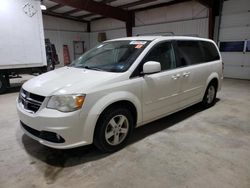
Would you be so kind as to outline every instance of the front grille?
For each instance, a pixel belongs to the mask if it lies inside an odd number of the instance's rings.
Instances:
[[[37,95],[29,92],[23,89],[21,89],[19,96],[19,102],[22,103],[24,109],[28,110],[29,112],[34,113],[38,111],[45,98],[44,96]]]

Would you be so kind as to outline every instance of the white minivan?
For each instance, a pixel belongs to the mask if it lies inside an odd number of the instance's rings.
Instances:
[[[216,45],[212,40],[194,37],[176,36],[139,36],[110,40],[102,43],[85,53],[68,66],[43,74],[28,81],[22,86],[17,102],[17,107],[22,129],[27,135],[45,145],[53,148],[64,149],[77,147],[94,143],[100,149],[107,152],[116,151],[124,146],[135,128],[200,102],[206,107],[212,106],[215,102],[217,90],[220,90],[223,77],[221,56]]]

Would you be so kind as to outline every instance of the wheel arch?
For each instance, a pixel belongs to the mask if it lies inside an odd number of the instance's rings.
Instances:
[[[106,111],[110,109],[110,108],[117,107],[123,107],[129,109],[132,114],[133,119],[135,123],[136,124],[138,116],[138,113],[136,107],[131,101],[127,100],[120,100],[118,101],[117,101],[111,104],[105,108],[102,112],[99,117]]]
[[[216,101],[216,94],[219,88],[219,81],[218,77],[214,76],[210,76],[212,77],[207,81],[206,87],[204,92],[203,97],[201,104],[206,108],[210,107],[214,105]],[[215,92],[214,92],[212,100],[209,103],[208,98],[208,94],[207,96],[208,88],[211,86],[209,85],[214,85]]]
[[[209,84],[213,82],[214,83],[216,84],[216,89],[218,92],[219,86],[219,75],[216,73],[212,73],[208,78],[206,82],[206,85],[205,90],[206,90]]]
[[[133,94],[129,92],[115,92],[102,97],[97,101],[96,101],[94,106],[90,109],[88,117],[86,121],[85,120],[84,133],[84,137],[91,142],[93,142],[93,139],[96,126],[98,120],[101,114],[106,110],[116,105],[129,108],[132,112],[133,117],[135,121],[135,125],[136,125],[142,121],[142,117],[141,106],[140,100]]]

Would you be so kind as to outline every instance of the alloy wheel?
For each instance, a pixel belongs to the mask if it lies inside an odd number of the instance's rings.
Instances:
[[[213,102],[215,95],[215,87],[212,85],[210,85],[208,89],[207,96],[207,103],[209,104]]]
[[[129,129],[129,122],[125,115],[118,115],[114,117],[109,121],[109,122],[105,130],[105,138],[107,143],[114,146],[117,145],[119,145],[126,137],[128,133]]]

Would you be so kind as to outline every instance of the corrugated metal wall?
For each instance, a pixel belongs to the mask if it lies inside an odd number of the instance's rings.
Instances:
[[[141,35],[160,34],[158,35],[169,34],[167,33],[172,32],[176,35],[190,35],[203,37],[207,38],[208,34],[208,18],[202,18],[200,19],[191,20],[181,21],[177,21],[169,23],[158,24],[142,26],[133,28],[133,35]]]
[[[224,1],[221,22],[219,40],[220,42],[243,41],[246,43],[250,40],[250,0],[227,0],[229,1]],[[244,52],[247,50],[245,49],[239,52],[230,51],[232,52],[221,52],[223,60],[225,64],[225,68],[224,73],[225,77],[245,79],[250,79],[250,52]]]
[[[73,60],[74,56],[73,45],[73,41],[84,41],[85,48],[88,49],[89,47],[89,33],[86,32],[87,28],[86,24],[69,20],[47,16],[44,15],[43,18],[44,30],[45,38],[49,38],[52,43],[55,44],[56,49],[59,57],[60,65],[63,66],[63,45],[68,45],[71,60]]]
[[[135,26],[133,29],[133,35],[151,35],[156,34],[163,35],[164,33],[173,32],[177,35],[198,35],[202,37],[208,37],[208,9],[199,3],[194,1],[181,3],[175,5],[169,6],[137,12],[135,16]],[[105,32],[108,39],[123,37],[126,37],[125,23],[120,21],[108,18],[91,22],[91,33],[86,33],[86,24],[83,24],[76,22],[48,16],[44,16],[45,37],[50,38],[53,43],[55,43],[58,53],[61,62],[63,58],[62,49],[62,45],[65,44],[69,45],[70,54],[72,58],[73,50],[73,43],[72,41],[77,39],[84,40],[86,49],[88,49],[98,44],[97,40],[99,32]]]
[[[191,2],[180,3],[175,5],[153,9],[145,11],[137,12],[135,16],[135,26],[133,29],[133,35],[140,35],[145,34],[149,35],[155,34],[159,34],[161,35],[168,32],[173,32],[178,35],[198,35],[202,37],[208,37],[208,9],[199,3],[191,1]],[[98,32],[106,32],[107,38],[111,39],[119,37],[126,37],[125,23],[119,21],[111,19],[103,19],[96,21],[92,22],[91,26],[92,32],[90,35],[90,45],[91,47],[97,44],[97,36]]]

